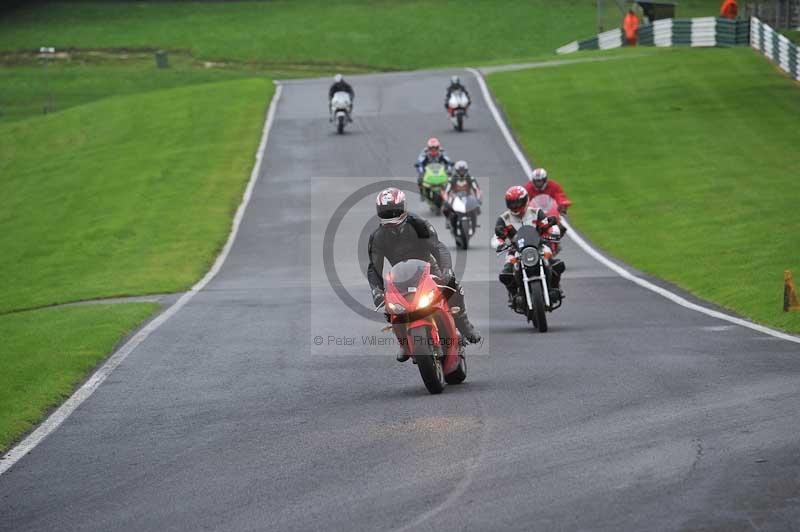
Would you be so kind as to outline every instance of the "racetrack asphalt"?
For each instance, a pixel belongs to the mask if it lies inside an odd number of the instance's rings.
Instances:
[[[511,530],[784,531],[800,525],[800,354],[799,346],[683,308],[620,277],[566,241],[565,305],[549,316],[551,331],[540,335],[507,308],[504,291],[495,278],[501,262],[488,247],[493,221],[502,208],[503,190],[525,179],[471,75],[459,71],[475,101],[464,133],[453,132],[443,112],[443,92],[451,71],[353,77],[356,119],[344,136],[336,135],[327,120],[327,80],[292,81],[284,84],[261,175],[230,254],[218,275],[185,306],[147,338],[57,430],[0,477],[0,531],[343,530]],[[372,214],[372,195],[366,195],[342,218],[330,262],[325,265],[321,244],[335,210],[357,188],[384,180],[413,181],[412,163],[428,136],[439,136],[451,157],[467,159],[487,194],[480,230],[469,251],[460,253],[469,314],[487,339],[483,345],[470,348],[468,381],[433,397],[426,392],[414,365],[394,362],[394,348],[363,345],[362,336],[388,338],[377,323],[359,315],[335,295],[327,279],[333,263],[343,288],[365,306],[370,300],[358,249]],[[444,242],[455,249],[441,218],[432,218]],[[429,215],[413,195],[411,209]]]

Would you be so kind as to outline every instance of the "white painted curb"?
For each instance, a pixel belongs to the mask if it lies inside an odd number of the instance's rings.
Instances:
[[[642,287],[658,294],[684,307],[727,322],[754,330],[773,337],[795,343],[800,344],[800,337],[795,336],[785,333],[693,303],[674,293],[637,276],[607,258],[587,243],[565,220],[564,223],[570,231],[566,234],[573,239],[578,246],[595,259],[622,277]],[[482,74],[477,69],[466,69],[475,76],[480,86],[484,98],[494,118],[506,141],[522,167],[526,175],[530,175],[532,169],[495,105]]]
[[[68,418],[82,402],[89,398],[98,387],[114,370],[132,352],[153,332],[175,314],[214,278],[224,263],[233,245],[246,209],[252,196],[253,190],[261,170],[264,153],[283,86],[278,84],[270,104],[257,153],[255,164],[241,202],[236,212],[227,242],[211,268],[202,279],[178,299],[175,303],[140,330],[110,357],[98,370],[34,431],[8,452],[0,461],[0,476],[4,473],[26,454],[33,449]]]

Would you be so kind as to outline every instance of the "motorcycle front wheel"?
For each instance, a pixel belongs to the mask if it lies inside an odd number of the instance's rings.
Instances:
[[[528,311],[529,313],[529,317],[539,332],[547,332],[548,328],[544,296],[542,286],[540,282],[535,282],[530,285],[530,291],[533,305],[533,309]]]
[[[434,394],[440,394],[444,389],[446,383],[441,361],[436,355],[434,351],[429,332],[426,328],[425,330],[416,330],[412,332],[413,347],[416,361],[422,379],[429,393]]]
[[[461,249],[467,250],[469,245],[469,236],[467,235],[462,231],[462,234],[457,238],[461,241],[458,244]]]

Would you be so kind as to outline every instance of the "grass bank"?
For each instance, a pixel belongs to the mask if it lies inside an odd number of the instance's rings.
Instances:
[[[506,61],[511,62],[550,53],[563,44],[596,33],[597,13],[594,0],[472,0],[336,0],[278,0],[267,2],[57,2],[21,9],[0,22],[0,50],[38,49],[41,45],[63,48],[163,48],[187,50],[199,58],[266,62],[275,65],[285,64],[354,65],[379,70],[412,69]],[[719,8],[718,0],[683,0],[678,10],[679,16],[715,15]],[[609,28],[621,25],[621,13],[610,2],[605,22]]]
[[[138,304],[23,310],[78,300],[184,290],[194,283],[209,267],[227,237],[231,221],[252,168],[266,109],[274,89],[269,79],[250,78],[210,83],[218,73],[175,74],[152,85],[135,78],[112,97],[105,97],[114,79],[103,84],[102,68],[89,76],[96,82],[99,100],[84,103],[80,100],[92,98],[79,90],[88,81],[75,72],[71,107],[49,115],[29,117],[21,106],[16,120],[0,124],[0,278],[4,279],[0,301],[0,368],[0,451],[39,421],[45,412],[62,401],[122,336],[155,310],[158,305]]]
[[[33,53],[0,53],[0,125],[23,118],[41,116],[47,107],[56,112],[108,98],[209,83],[259,78],[264,80],[333,75],[333,71],[323,66],[287,65],[278,71],[266,65],[235,62],[213,62],[199,61],[184,53],[169,53],[169,69],[156,69],[153,54],[148,52],[110,52],[63,52],[46,64]]]
[[[127,304],[123,305],[92,305],[18,313],[0,316],[0,365],[3,369],[0,373],[0,453],[39,422],[44,412],[59,405],[127,332],[141,322],[158,307],[154,304]]]
[[[111,98],[50,115],[12,122],[0,127],[0,197],[4,198],[0,216],[0,276],[6,281],[0,303],[0,312],[93,298],[179,291],[187,288],[207,270],[228,234],[231,219],[251,171],[266,108],[274,88],[268,80],[252,79],[185,87]]]
[[[800,135],[795,118],[800,115],[800,88],[751,49],[669,50],[647,58],[583,64],[491,75],[488,80],[527,151],[538,164],[548,167],[553,177],[563,183],[575,201],[570,220],[605,251],[650,274],[667,279],[697,295],[754,320],[793,332],[800,332],[800,313],[782,313],[782,277],[784,269],[800,270],[800,225],[798,168],[800,164]]]

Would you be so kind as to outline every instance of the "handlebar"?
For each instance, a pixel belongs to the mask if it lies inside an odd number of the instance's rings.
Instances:
[[[513,244],[509,243],[505,243],[497,248],[496,251],[496,255],[500,255],[504,253],[513,248],[514,248]]]

